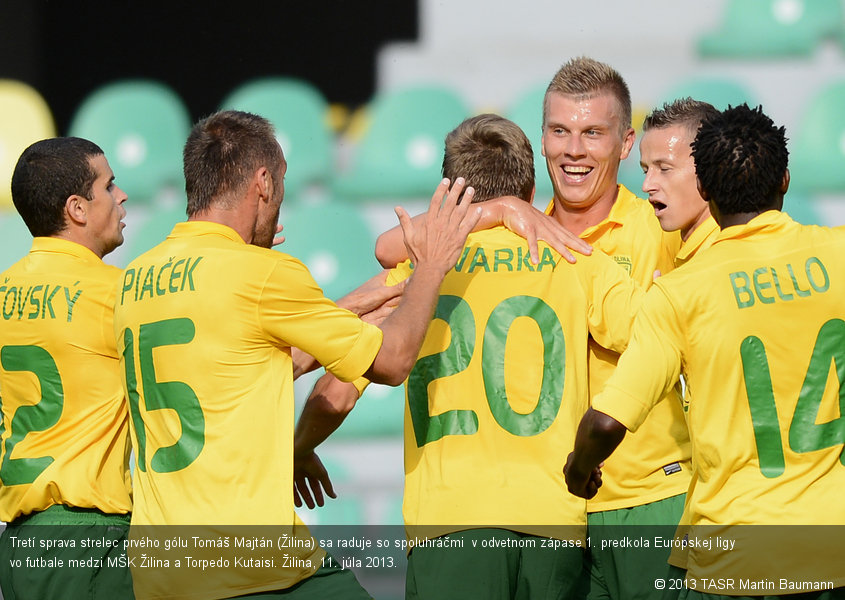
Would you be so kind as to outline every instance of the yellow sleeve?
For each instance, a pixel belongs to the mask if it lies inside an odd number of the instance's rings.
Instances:
[[[599,345],[621,354],[628,346],[635,316],[641,304],[645,293],[620,265],[602,252],[595,250],[589,260],[579,257],[579,262],[584,262],[583,280],[588,300],[588,324],[590,333]]]
[[[406,279],[409,278],[413,271],[413,268],[409,260],[407,260],[390,270],[386,278],[386,285],[391,286],[400,283]]]
[[[593,398],[592,405],[594,409],[609,415],[624,425],[631,431],[636,431],[652,409],[672,388],[680,376],[683,342],[683,335],[678,316],[660,284],[656,282],[645,295],[642,308],[635,318],[632,337],[629,346],[622,355],[614,372],[599,395]]]
[[[318,362],[342,381],[349,382],[361,376],[371,365],[381,346],[383,334],[378,327],[365,323],[350,311],[339,307],[325,296],[305,266],[296,259],[280,260],[264,285],[259,303],[259,319],[264,330],[282,345],[295,346],[315,357]]]

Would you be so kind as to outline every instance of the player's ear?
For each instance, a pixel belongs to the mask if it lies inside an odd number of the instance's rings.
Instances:
[[[789,169],[786,169],[781,184],[780,189],[780,193],[785,195],[788,190],[790,182],[790,174]]]
[[[70,223],[81,225],[87,224],[87,214],[89,201],[85,198],[77,194],[73,194],[67,198],[64,209],[66,220]]]
[[[704,201],[709,203],[709,200],[710,202],[709,196],[702,186],[700,180],[697,176],[696,178],[696,183],[698,192],[701,197]]]
[[[620,160],[625,160],[629,155],[631,151],[636,140],[636,134],[634,128],[628,128],[623,137],[623,144],[622,151],[620,155]]]

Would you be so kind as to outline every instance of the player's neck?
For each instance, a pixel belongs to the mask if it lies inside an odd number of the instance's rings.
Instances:
[[[554,203],[555,203],[553,217],[570,232],[580,236],[585,230],[598,224],[607,219],[616,200],[616,195],[596,201],[589,206],[575,206],[565,203],[555,196]]]

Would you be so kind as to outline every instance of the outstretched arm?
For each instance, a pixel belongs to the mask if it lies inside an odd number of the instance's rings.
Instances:
[[[409,257],[415,266],[398,307],[382,322],[383,340],[381,347],[365,377],[374,382],[398,385],[406,378],[415,362],[438,298],[440,285],[445,275],[455,264],[464,246],[467,236],[480,218],[480,210],[470,209],[474,190],[468,187],[459,204],[464,185],[463,178],[458,178],[450,190],[448,179],[444,179],[436,189],[424,220],[415,224],[401,207],[396,207]]]
[[[543,240],[551,246],[569,262],[574,263],[575,259],[570,250],[589,255],[592,250],[588,244],[567,230],[553,218],[538,210],[529,203],[517,197],[504,197],[477,204],[483,213],[473,231],[483,230],[502,225],[528,240],[532,264],[539,264],[538,240]],[[384,268],[391,268],[408,258],[403,242],[401,227],[395,227],[380,235],[376,243],[375,255]],[[421,222],[425,215],[418,215],[411,220],[415,223]]]

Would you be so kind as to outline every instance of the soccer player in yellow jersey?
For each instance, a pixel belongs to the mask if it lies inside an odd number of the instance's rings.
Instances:
[[[845,580],[840,551],[845,512],[840,493],[845,487],[845,469],[841,458],[845,441],[842,401],[845,336],[845,230],[799,225],[780,211],[789,181],[785,133],[760,110],[741,105],[703,122],[692,147],[701,192],[722,232],[711,247],[685,266],[655,281],[636,320],[633,338],[616,371],[581,422],[574,451],[567,460],[566,481],[573,493],[588,497],[595,485],[594,468],[611,453],[628,430],[636,430],[683,366],[694,391],[688,412],[696,483],[690,490],[687,577],[682,597],[775,596],[815,590],[814,599],[842,598]],[[840,526],[804,528],[795,525]]]
[[[702,198],[698,190],[694,163],[691,152],[691,145],[700,124],[704,119],[715,115],[718,111],[709,103],[683,98],[666,104],[650,113],[644,120],[642,138],[640,142],[640,163],[645,176],[642,189],[647,194],[662,228],[667,232],[680,231],[683,243],[674,260],[676,268],[688,261],[698,252],[710,246],[715,239],[719,229],[710,214],[708,203]]]
[[[101,260],[123,242],[126,194],[114,183],[114,175],[102,150],[92,142],[77,138],[54,138],[35,143],[23,152],[14,170],[11,185],[14,205],[34,237],[31,251],[0,276],[0,387],[2,410],[0,425],[0,520],[9,522],[0,539],[0,585],[5,599],[132,598],[132,583],[125,562],[118,566],[127,536],[132,502],[128,465],[129,447],[129,416],[120,380],[118,354],[112,327],[114,297],[120,271]],[[94,547],[82,544],[89,540],[101,541]]]
[[[457,181],[440,206],[449,182],[442,182],[435,193],[425,223],[414,225],[403,210],[397,209],[416,268],[395,311],[376,328],[326,299],[303,264],[289,255],[270,250],[284,192],[285,160],[271,124],[261,116],[226,110],[202,120],[191,131],[184,150],[188,222],[177,224],[168,238],[126,267],[116,295],[115,326],[131,416],[131,430],[136,457],[133,535],[145,536],[144,525],[192,525],[211,541],[248,536],[248,526],[269,526],[262,535],[297,541],[273,561],[262,555],[259,563],[189,571],[193,562],[178,567],[163,561],[132,569],[138,598],[225,598],[260,593],[262,597],[329,598],[368,598],[351,573],[331,564],[293,511],[293,346],[313,357],[341,380],[350,381],[365,375],[371,380],[396,385],[406,378],[415,361],[434,307],[442,277],[455,263],[478,214],[470,209],[471,189],[458,204],[463,182]]]
[[[557,468],[556,449],[572,444],[574,425],[588,405],[587,342],[589,335],[617,351],[624,347],[640,293],[622,268],[600,251],[569,265],[550,247],[541,244],[539,264],[531,265],[525,240],[501,226],[471,234],[456,266],[444,279],[436,312],[417,362],[406,383],[404,520],[410,541],[433,538],[433,542],[416,547],[410,552],[406,588],[408,598],[497,598],[572,597],[578,588],[583,559],[582,549],[586,512],[586,504],[565,492]],[[483,115],[466,120],[446,137],[443,171],[446,178],[462,174],[476,190],[475,203],[510,194],[530,203],[534,189],[533,156],[528,138],[514,123],[495,115]],[[411,270],[407,260],[388,276],[388,283],[408,276]]]
[[[614,258],[642,288],[650,287],[655,270],[665,274],[671,270],[681,242],[679,233],[663,233],[652,206],[616,182],[620,161],[628,157],[636,137],[631,125],[631,103],[629,89],[619,73],[606,64],[582,56],[565,63],[550,82],[544,99],[542,147],[555,192],[547,210],[558,230],[563,228]],[[614,525],[675,525],[679,522],[690,477],[690,444],[678,390],[671,389],[640,431],[625,441],[625,446],[608,461],[603,471],[603,488],[588,504],[588,523],[596,539]],[[593,560],[590,581],[590,597],[619,599],[651,597],[654,579],[666,573],[668,550],[651,552],[652,560],[644,561],[626,548],[594,546],[590,550]],[[502,222],[531,240],[537,236],[553,240],[547,218],[523,201],[513,199],[484,204],[482,224]],[[590,340],[590,394],[598,392],[614,369],[619,355]],[[398,229],[380,236],[376,254],[384,265],[402,257]]]

